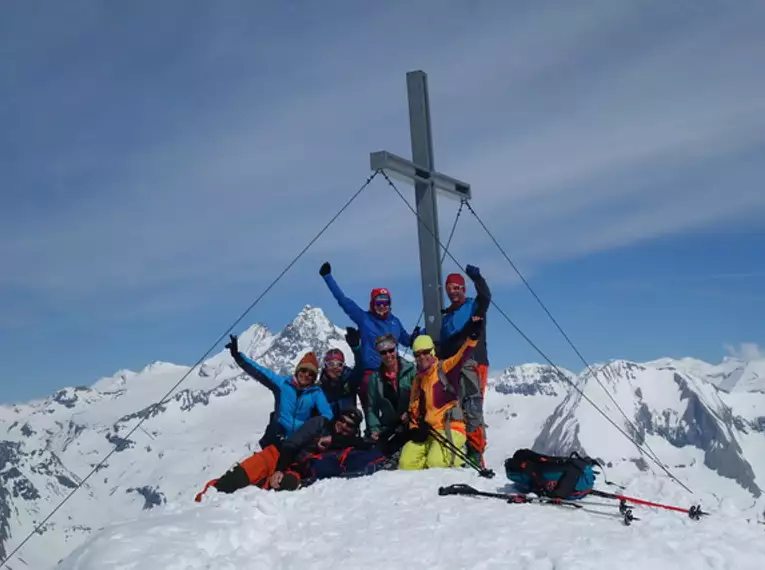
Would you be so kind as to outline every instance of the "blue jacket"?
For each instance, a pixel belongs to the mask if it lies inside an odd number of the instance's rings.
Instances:
[[[293,434],[311,417],[319,414],[330,420],[333,419],[333,413],[321,388],[317,383],[305,388],[300,388],[296,385],[291,376],[281,376],[251,360],[240,352],[235,360],[243,370],[274,393],[276,404],[271,419],[278,424],[285,438]]]
[[[357,325],[361,338],[361,350],[362,366],[364,370],[377,370],[381,364],[381,359],[375,348],[375,341],[377,337],[390,333],[395,337],[400,344],[409,347],[411,343],[411,337],[397,317],[395,317],[390,311],[385,319],[381,319],[377,314],[369,310],[363,310],[353,301],[345,296],[330,273],[323,277],[331,292],[347,316]]]
[[[442,316],[441,332],[440,339],[446,339],[460,332],[474,314],[475,303],[475,299],[468,297],[463,304],[454,310],[448,312],[444,312]]]
[[[473,316],[483,316],[482,331],[478,344],[475,348],[472,357],[478,364],[489,365],[486,341],[486,314],[491,301],[491,292],[485,280],[480,274],[472,278],[476,289],[476,298],[466,297],[462,305],[451,305],[442,312],[442,321],[440,335],[440,341],[439,358],[446,359],[456,354],[464,342],[466,337],[463,332],[465,326]]]

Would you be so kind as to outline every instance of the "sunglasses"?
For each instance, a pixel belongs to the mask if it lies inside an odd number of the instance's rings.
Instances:
[[[341,416],[338,421],[343,424],[353,429],[357,427],[355,420],[346,416]]]
[[[417,351],[413,353],[415,358],[418,358],[427,355],[431,355],[432,353],[432,349],[429,349],[425,350]]]
[[[385,355],[389,354],[394,353],[396,349],[394,348],[385,349],[381,350],[378,351],[380,355]]]
[[[344,362],[337,360],[331,360],[326,362],[325,362],[324,366],[326,367],[324,368],[340,368],[344,366]]]
[[[375,301],[374,304],[375,307],[390,307],[390,302],[388,301]]]

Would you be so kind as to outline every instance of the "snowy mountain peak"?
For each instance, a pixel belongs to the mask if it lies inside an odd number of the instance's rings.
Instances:
[[[46,399],[15,406],[0,406],[0,554],[9,552],[107,453],[113,452],[105,463],[40,532],[47,548],[25,548],[20,552],[29,567],[48,569],[99,526],[141,515],[145,509],[181,509],[205,481],[226,471],[232,463],[255,451],[275,401],[270,391],[246,375],[235,363],[228,350],[221,348],[197,368],[158,361],[135,372],[124,370],[87,388],[62,388]],[[635,447],[592,407],[587,397],[640,443],[648,442],[665,464],[695,488],[712,488],[723,496],[742,496],[751,503],[765,483],[765,431],[765,394],[719,391],[708,372],[715,367],[694,359],[662,359],[649,364],[617,360],[578,373],[538,363],[513,366],[491,376],[485,405],[488,435],[487,460],[496,472],[515,448],[527,447],[559,454],[579,450],[614,463],[617,475],[641,476],[650,466]],[[344,339],[345,330],[332,324],[321,309],[306,305],[283,329],[275,333],[258,323],[238,334],[240,351],[279,374],[289,375],[305,352],[314,351],[320,360],[329,348],[340,348],[352,366],[353,356]],[[631,428],[599,384],[603,385],[636,427]],[[724,363],[727,371],[740,368],[732,359]],[[760,369],[754,366],[752,378],[761,378]]]
[[[296,365],[305,353],[309,351],[314,351],[320,361],[326,352],[331,348],[340,348],[344,353],[349,364],[353,364],[353,355],[344,338],[344,330],[332,324],[321,309],[306,305],[290,324],[285,327],[273,340],[268,350],[260,362],[264,365],[284,375],[292,374]]]
[[[658,456],[673,467],[693,464],[698,461],[721,476],[731,480],[757,498],[761,494],[753,468],[746,458],[741,444],[743,420],[733,414],[712,384],[690,374],[678,371],[676,366],[655,367],[624,361],[614,361],[607,367],[598,367],[595,373],[600,383],[595,382],[589,371],[583,374],[578,386],[582,393],[570,391],[546,422],[533,447],[545,453],[562,454],[575,450],[597,456],[633,461],[644,469],[658,469],[648,464],[635,445],[630,445],[628,438],[618,432],[595,407],[603,411],[611,420],[640,445],[646,444],[665,450]]]
[[[556,370],[554,366],[532,363],[507,368],[496,378],[492,379],[490,383],[497,392],[505,394],[518,394],[530,396],[538,395],[553,396],[565,394],[570,387],[570,383],[566,381],[566,377],[572,383],[575,379],[575,375],[571,372],[560,367]],[[560,377],[562,372],[564,378]]]

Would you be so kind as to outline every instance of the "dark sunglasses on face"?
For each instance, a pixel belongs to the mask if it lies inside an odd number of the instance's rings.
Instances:
[[[356,424],[354,420],[351,419],[344,416],[343,415],[340,419],[339,417],[339,422],[343,424],[352,429],[356,429]]]
[[[389,354],[394,353],[396,349],[394,348],[388,348],[390,349],[386,349],[380,350],[378,351],[380,355],[385,355]]]
[[[379,307],[386,308],[390,307],[390,302],[386,301],[375,301],[374,304],[375,307]]]

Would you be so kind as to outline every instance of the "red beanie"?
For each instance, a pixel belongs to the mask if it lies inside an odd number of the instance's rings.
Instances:
[[[371,290],[370,297],[370,311],[374,311],[374,302],[377,297],[386,298],[390,303],[392,300],[388,289],[384,288],[376,288]]]
[[[462,275],[456,273],[452,273],[447,276],[446,283],[447,285],[451,283],[457,284],[463,287],[465,286],[465,281]]]
[[[338,348],[331,348],[325,353],[324,360],[325,364],[330,361],[336,360],[345,363],[345,356],[343,352]]]
[[[302,369],[310,370],[316,374],[318,374],[319,363],[317,358],[314,352],[309,352],[304,355],[296,366],[295,373]]]

